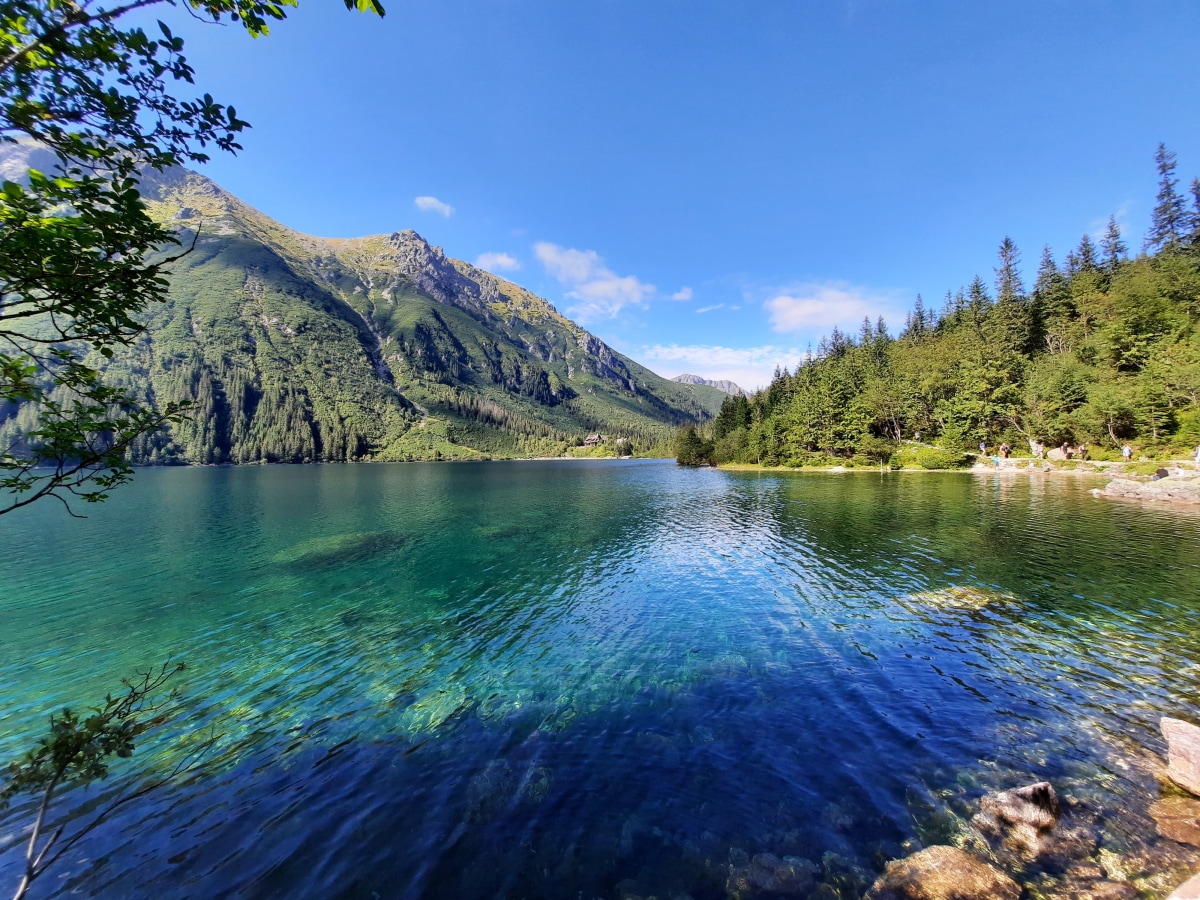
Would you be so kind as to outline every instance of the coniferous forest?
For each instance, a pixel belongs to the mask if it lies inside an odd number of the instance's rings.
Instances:
[[[1000,244],[992,283],[980,276],[934,305],[918,295],[898,335],[881,319],[863,321],[857,335],[835,330],[792,371],[777,370],[769,386],[750,397],[729,397],[711,425],[680,430],[677,440],[678,459],[685,464],[728,463],[797,466],[894,464],[941,468],[965,464],[964,450],[1007,442],[1019,454],[1034,440],[1048,446],[1088,444],[1091,457],[1116,459],[1125,442],[1150,456],[1191,453],[1200,438],[1200,178],[1181,190],[1175,155],[1161,144],[1155,154],[1159,184],[1150,230],[1135,254],[1113,216],[1099,241],[1086,233],[1060,263],[1049,246],[1043,248],[1031,285],[1023,274],[1021,250],[1007,237]]]

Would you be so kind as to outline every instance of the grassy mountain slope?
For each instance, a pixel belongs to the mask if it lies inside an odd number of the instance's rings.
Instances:
[[[195,404],[192,421],[144,441],[134,450],[137,462],[228,462],[446,458],[559,454],[591,432],[600,432],[644,448],[663,443],[677,425],[709,419],[725,395],[709,387],[675,384],[644,369],[558,313],[550,303],[511,283],[446,256],[412,231],[354,239],[322,239],[294,232],[248,206],[203,176],[181,169],[146,177],[142,190],[153,216],[176,226],[191,252],[172,265],[169,302],[150,311],[143,339],[108,365],[109,376],[156,402],[188,400]],[[30,411],[11,412],[0,424],[0,440],[12,440],[31,419]]]

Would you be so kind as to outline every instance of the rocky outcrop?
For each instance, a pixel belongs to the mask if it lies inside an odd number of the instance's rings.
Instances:
[[[955,847],[939,845],[927,848],[907,858],[889,863],[884,873],[874,884],[866,896],[866,900],[1018,900],[1022,891],[1011,878],[979,859]]]
[[[1154,820],[1161,835],[1177,842],[1200,847],[1200,800],[1184,797],[1166,797],[1155,802],[1150,806],[1149,813]]]
[[[1168,745],[1168,777],[1176,784],[1193,794],[1200,796],[1200,728],[1184,721],[1169,717],[1163,717],[1160,722],[1160,727]]]
[[[1171,476],[1154,481],[1139,481],[1127,478],[1116,478],[1103,489],[1095,489],[1092,493],[1096,496],[1178,503],[1200,504],[1200,477],[1180,477]]]
[[[972,820],[972,824],[987,837],[999,840],[1008,848],[1030,857],[1036,856],[1042,851],[1045,838],[1058,823],[1061,816],[1061,806],[1053,787],[1047,781],[986,796],[981,802],[981,811]]]
[[[712,380],[690,374],[683,374],[670,379],[675,382],[685,384],[710,386],[730,395],[737,395],[748,396],[746,391],[730,380]]]

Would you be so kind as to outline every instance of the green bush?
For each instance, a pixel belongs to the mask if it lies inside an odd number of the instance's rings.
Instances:
[[[922,447],[916,451],[916,463],[920,468],[932,470],[937,469],[952,469],[965,467],[969,463],[967,455],[959,451],[940,448]]]

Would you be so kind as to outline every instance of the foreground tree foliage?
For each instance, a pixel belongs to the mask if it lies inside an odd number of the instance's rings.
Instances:
[[[24,179],[0,184],[0,419],[14,415],[21,404],[35,403],[36,416],[17,445],[0,448],[0,487],[10,493],[0,515],[48,496],[94,502],[131,476],[128,450],[139,437],[183,416],[183,406],[166,402],[158,411],[102,379],[99,366],[118,346],[130,344],[142,330],[141,314],[167,294],[165,268],[183,252],[171,230],[150,219],[138,191],[138,173],[207,159],[209,147],[234,152],[246,122],[207,94],[189,100],[173,91],[191,86],[194,73],[183,55],[183,42],[160,20],[157,34],[119,24],[129,12],[155,6],[170,7],[207,21],[237,23],[254,38],[268,33],[270,22],[283,19],[295,0],[137,0],[123,4],[78,3],[73,0],[5,0],[0,8],[0,139],[49,151],[52,171],[29,170]],[[384,14],[377,0],[344,0],[347,8]]]
[[[117,809],[156,788],[191,766],[211,745],[211,740],[201,743],[168,772],[130,792],[120,794],[64,838],[70,823],[63,823],[47,834],[47,817],[54,799],[65,787],[84,786],[107,777],[112,758],[129,758],[141,736],[169,720],[174,713],[175,691],[163,692],[168,681],[184,669],[184,664],[166,662],[159,667],[122,681],[124,691],[108,697],[83,717],[68,708],[50,718],[49,733],[40,739],[38,746],[7,766],[7,780],[0,794],[0,810],[6,809],[15,796],[31,794],[41,799],[26,847],[24,873],[14,900],[24,897],[32,883],[77,843]]]
[[[940,312],[933,312],[919,296],[898,337],[890,334],[883,321],[864,321],[857,337],[836,330],[792,372],[778,370],[768,387],[751,398],[729,397],[711,427],[678,435],[679,462],[690,464],[741,462],[771,465],[878,465],[883,461],[935,469],[966,463],[961,451],[1006,442],[1020,450],[1036,440],[1050,447],[1088,443],[1093,457],[1116,457],[1126,441],[1151,454],[1190,454],[1200,441],[1200,188],[1189,205],[1177,191],[1175,156],[1160,145],[1155,157],[1160,186],[1145,253],[1129,260],[1117,221],[1111,219],[1099,249],[1086,234],[1060,267],[1046,247],[1032,289],[1027,292],[1019,271],[1020,252],[1008,237],[1000,245],[994,296],[982,278],[946,297]]]

